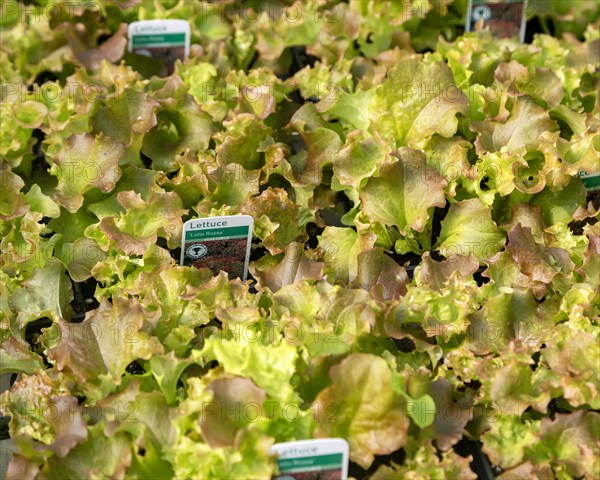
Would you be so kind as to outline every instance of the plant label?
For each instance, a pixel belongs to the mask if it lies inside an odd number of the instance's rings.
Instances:
[[[246,281],[247,275],[253,229],[253,217],[245,215],[211,217],[189,220],[184,224],[182,237],[181,266],[193,266],[197,268],[208,268],[216,275],[222,270],[228,273],[230,278],[239,277]]]
[[[595,191],[600,190],[600,171],[598,172],[587,173],[582,171],[579,175],[584,185],[588,191]]]
[[[190,28],[189,23],[185,20],[179,20],[171,19],[169,20],[149,20],[132,22],[128,28],[128,36],[129,40],[128,47],[129,52],[136,54],[159,59],[163,61],[169,74],[173,72],[176,59],[183,61],[188,57],[190,48]]]
[[[500,1],[469,0],[467,15],[466,28],[467,32],[479,30],[483,28],[489,28],[493,35],[499,38],[519,38],[522,44],[524,42],[526,22],[525,13],[527,5],[527,1],[512,0]]]
[[[330,439],[304,440],[276,444],[271,447],[271,454],[276,455],[279,472],[272,480],[347,480],[348,472],[349,448],[346,440],[338,438]]]

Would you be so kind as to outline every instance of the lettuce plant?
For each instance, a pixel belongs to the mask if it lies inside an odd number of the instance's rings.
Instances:
[[[530,44],[495,39],[487,32],[461,34],[466,2],[351,2],[99,2],[5,2],[2,7],[0,170],[2,197],[0,204],[0,373],[19,374],[13,386],[0,395],[0,411],[10,417],[9,434],[16,446],[6,478],[271,478],[277,466],[268,449],[275,442],[336,436],[348,439],[354,478],[477,478],[465,445],[477,440],[501,478],[594,478],[598,474],[600,353],[600,230],[597,195],[587,192],[579,174],[597,172],[600,158],[598,8],[531,2],[547,32],[536,34]],[[193,218],[232,214],[252,214],[255,224],[249,282],[176,263],[184,221]],[[191,56],[168,77],[158,75],[155,63],[125,53],[124,23],[153,18],[186,18],[192,26]]]

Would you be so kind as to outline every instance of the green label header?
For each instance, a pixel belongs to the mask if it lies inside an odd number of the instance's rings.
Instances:
[[[342,468],[343,454],[341,453],[324,455],[278,459],[277,461],[279,469],[281,473],[289,473],[301,471],[333,470]]]
[[[185,33],[165,33],[163,34],[155,34],[133,35],[132,39],[132,43],[134,47],[157,45],[157,44],[162,45],[168,44],[169,45],[185,45]]]
[[[588,176],[582,176],[580,177],[586,189],[591,190],[596,190],[600,189],[600,173],[596,173]]]
[[[247,238],[249,231],[249,226],[238,226],[236,227],[228,227],[212,229],[208,229],[195,231],[186,231],[185,236],[185,241],[204,240],[213,240],[221,238],[224,239]]]

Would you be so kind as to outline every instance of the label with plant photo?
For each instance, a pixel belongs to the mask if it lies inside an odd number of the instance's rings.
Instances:
[[[349,452],[347,442],[343,439],[319,439],[280,443],[272,446],[271,453],[277,456],[278,474],[274,475],[272,480],[346,480],[348,473],[348,460]]]
[[[468,8],[466,27],[466,31],[476,31],[485,28],[489,28],[493,35],[499,38],[519,38],[523,43],[525,35],[525,14],[527,6],[527,1],[519,0],[494,1],[476,0],[470,0]]]
[[[182,61],[186,59],[189,54],[190,42],[190,28],[189,23],[185,20],[176,20],[150,20],[134,22],[129,25],[128,30],[129,43],[128,48],[129,52],[139,55],[150,57],[162,60],[166,67],[169,74],[173,73],[175,61],[178,59]]]
[[[253,217],[246,215],[212,217],[190,220],[185,223],[182,238],[181,266],[193,266],[197,268],[209,268],[215,275],[222,271],[228,272],[230,278],[240,277],[245,281],[247,277],[253,226]]]

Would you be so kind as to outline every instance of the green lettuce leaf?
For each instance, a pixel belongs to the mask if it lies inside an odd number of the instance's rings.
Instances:
[[[119,297],[114,297],[111,305],[107,300],[102,299],[99,308],[88,313],[82,323],[70,324],[60,319],[57,323],[60,333],[59,344],[47,351],[48,358],[54,363],[59,371],[65,371],[72,375],[84,390],[91,389],[90,394],[100,394],[93,391],[97,388],[106,393],[112,391],[120,384],[127,365],[137,359],[148,359],[154,354],[161,354],[164,350],[158,339],[149,335],[141,330],[144,319],[142,308],[136,300]]]
[[[332,385],[321,392],[313,405],[313,409],[324,412],[331,404],[335,405],[334,422],[327,421],[324,415],[319,416],[319,421],[314,434],[317,438],[339,437],[346,438],[350,446],[350,459],[367,469],[373,462],[375,455],[388,454],[400,448],[406,443],[409,423],[407,416],[407,405],[404,397],[395,393],[393,387],[392,373],[384,360],[373,355],[356,353],[350,356],[330,370]]]
[[[429,209],[434,206],[441,207],[445,206],[445,198],[443,192],[447,182],[425,163],[425,157],[421,152],[407,148],[400,148],[397,161],[384,163],[380,166],[378,175],[369,178],[361,193],[361,201],[362,209],[372,222],[378,222],[389,226],[393,225],[398,227],[399,231],[404,235],[411,229],[421,232],[425,229],[430,214]]]
[[[442,222],[442,229],[435,248],[447,258],[453,255],[472,255],[480,260],[489,258],[501,250],[505,242],[505,236],[492,219],[491,212],[477,199],[469,199],[451,205],[446,217]]]
[[[57,177],[58,183],[54,199],[72,213],[78,212],[84,201],[83,194],[93,188],[97,188],[104,192],[109,192],[114,188],[121,175],[118,165],[125,152],[122,144],[104,135],[94,136],[90,134],[70,136],[57,151],[49,156],[52,163],[51,173]]]
[[[466,96],[455,86],[452,72],[448,66],[441,62],[429,62],[416,58],[409,58],[402,61],[389,71],[387,80],[377,88],[375,98],[369,106],[370,130],[379,132],[384,138],[391,141],[397,146],[413,146],[435,134],[451,138],[456,132],[458,124],[457,114],[466,114],[469,102]]]

